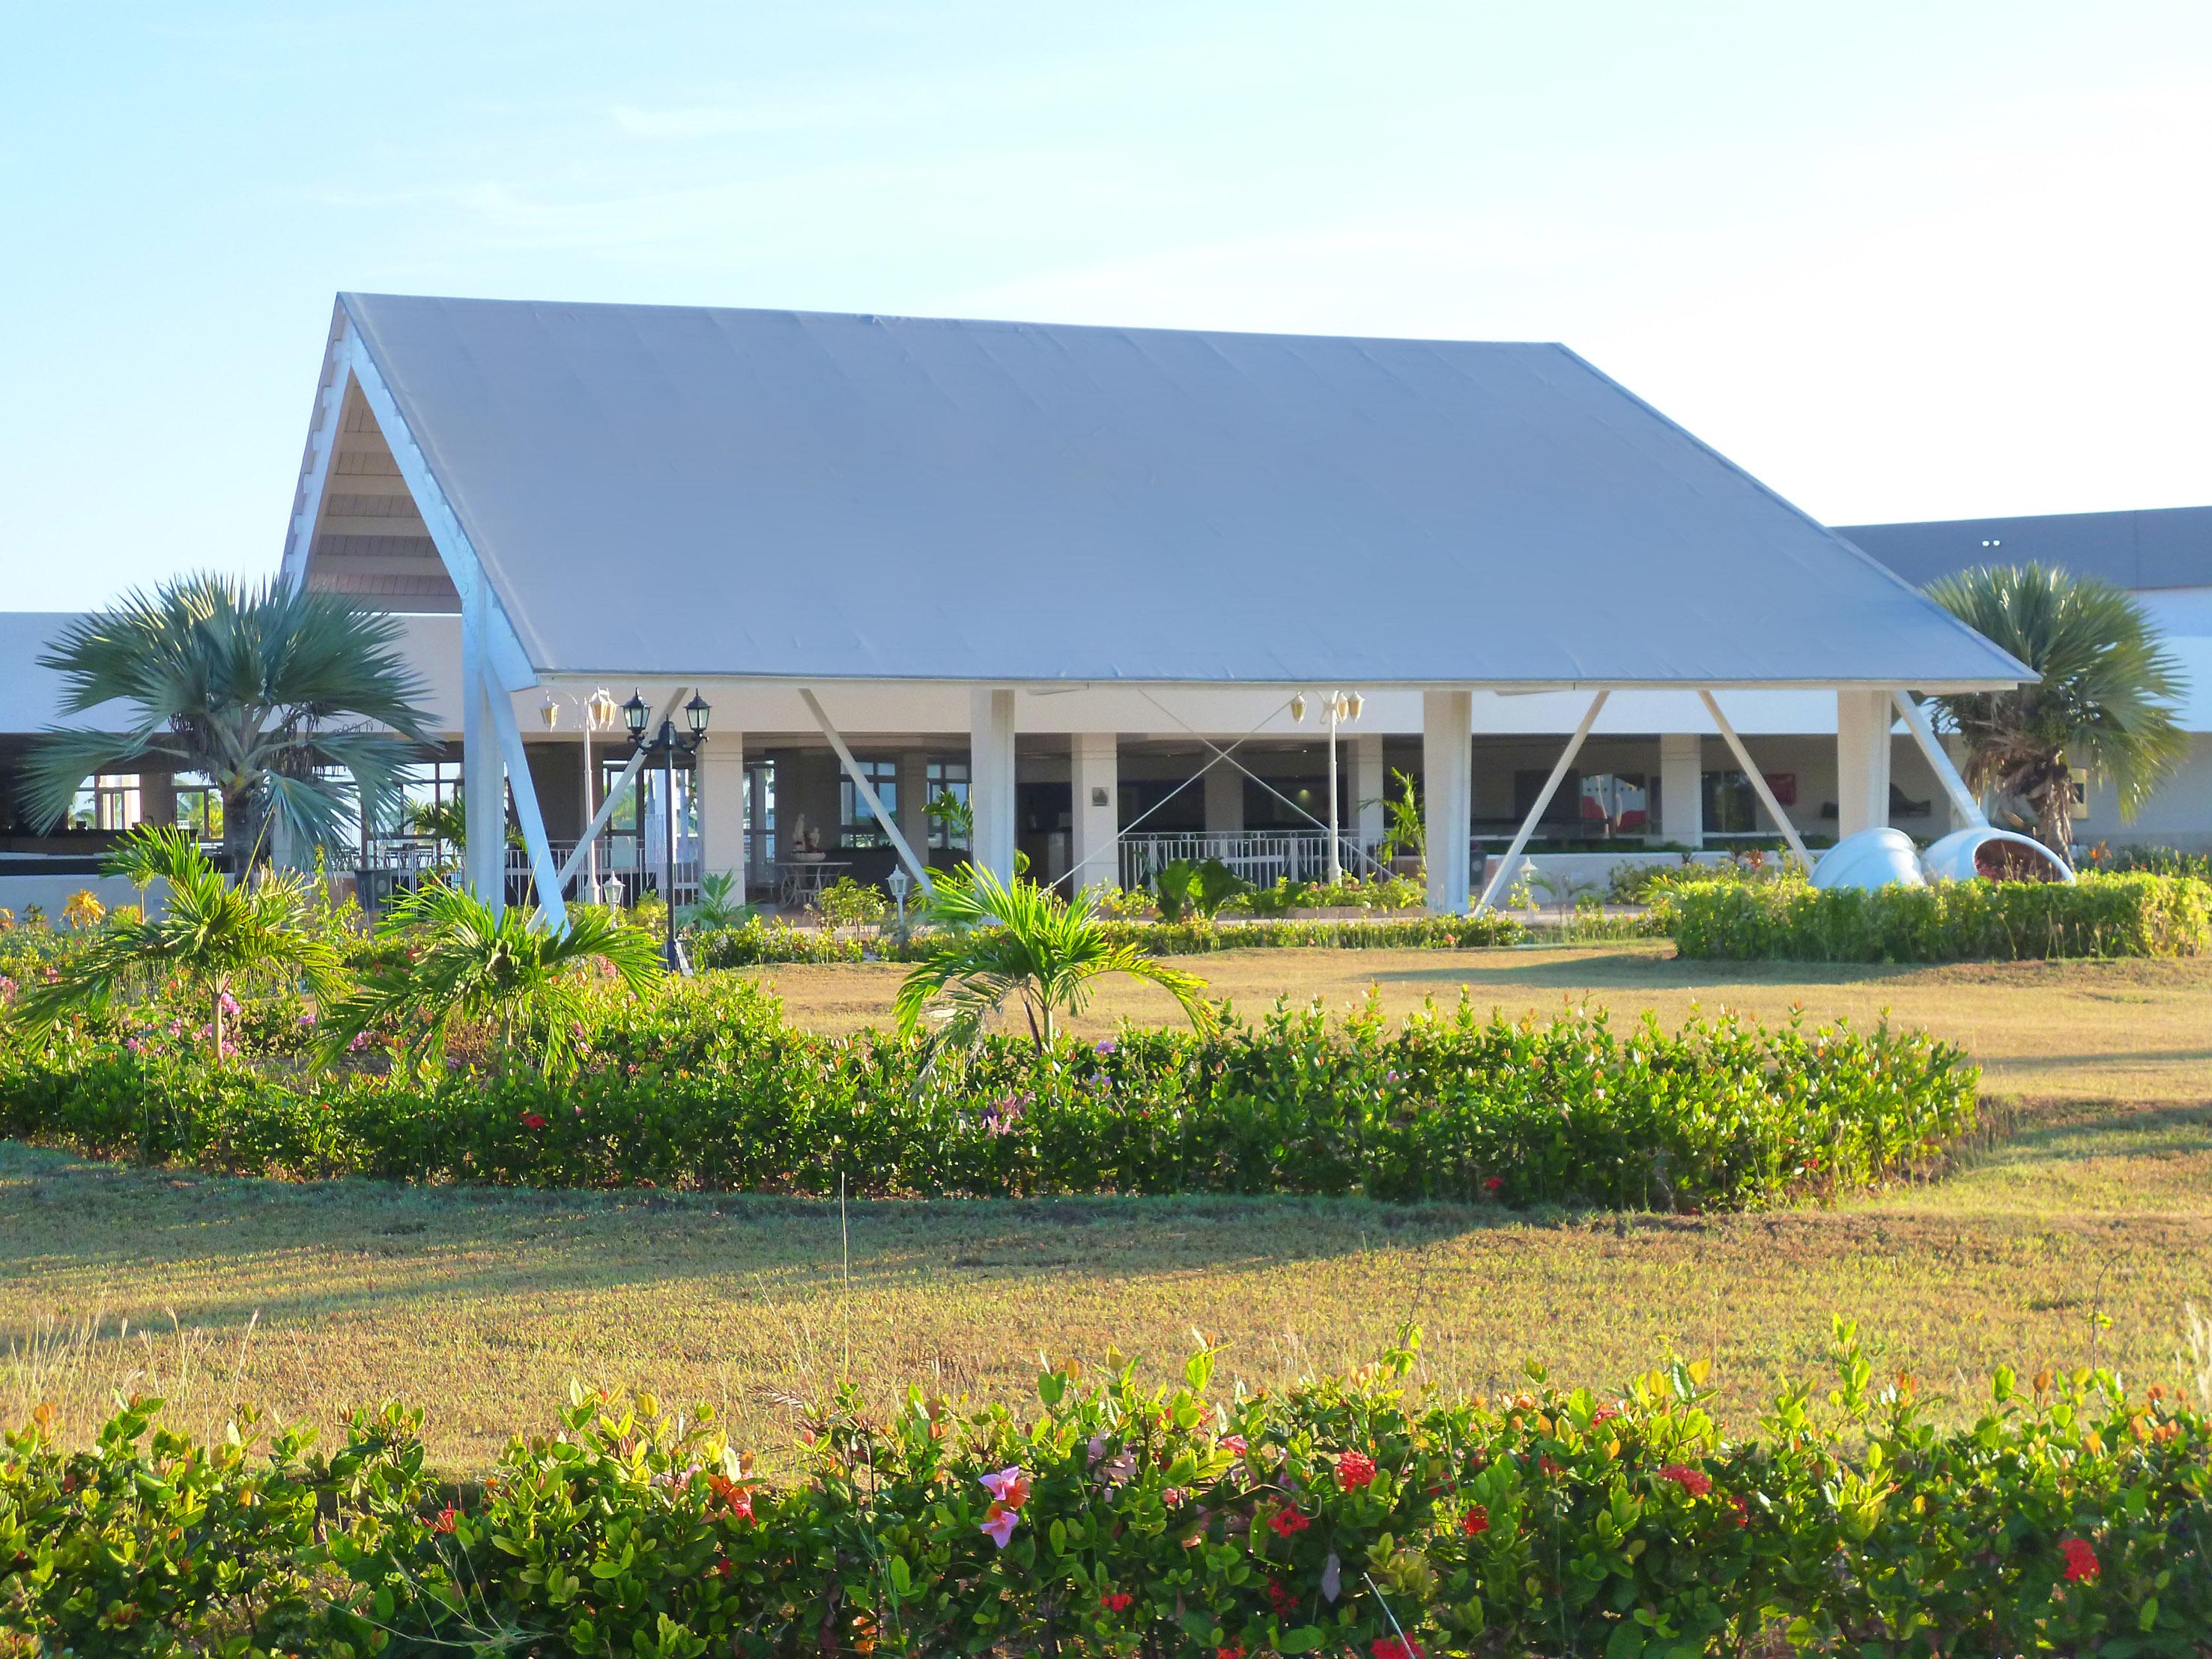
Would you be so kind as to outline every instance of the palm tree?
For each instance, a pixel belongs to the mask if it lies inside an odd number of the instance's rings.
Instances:
[[[158,878],[167,884],[166,901],[158,919],[109,919],[82,951],[56,959],[54,978],[29,984],[16,999],[10,1021],[23,1036],[43,1036],[70,1010],[105,1008],[117,991],[143,974],[180,973],[207,999],[213,1054],[225,1053],[225,1015],[234,986],[248,975],[282,970],[304,978],[319,991],[332,985],[342,966],[336,948],[312,925],[312,878],[295,872],[270,873],[254,884],[230,884],[183,828],[142,826],[130,834],[106,861],[106,871],[144,888]]]
[[[2112,782],[2124,822],[2129,820],[2186,757],[2189,739],[2174,720],[2172,708],[2186,693],[2187,679],[2135,597],[2112,583],[2031,563],[1969,569],[1933,582],[1928,592],[1953,614],[2038,672],[2039,681],[2009,691],[1936,696],[1939,724],[1962,735],[1968,747],[1965,779],[2063,857],[2070,842],[2071,769],[2079,767]]]
[[[366,971],[357,987],[328,1010],[321,1024],[326,1051],[334,1058],[366,1034],[382,1026],[406,1033],[410,1060],[424,1071],[441,1062],[452,1027],[459,1020],[485,1021],[495,1027],[502,1050],[518,1047],[527,1031],[538,1034],[539,1065],[550,1075],[565,1073],[574,1058],[576,1032],[586,1014],[582,970],[593,961],[603,963],[635,994],[648,989],[661,977],[661,948],[651,933],[608,915],[580,908],[570,912],[567,931],[556,933],[535,914],[511,908],[498,915],[468,890],[434,880],[398,897],[386,909],[378,937],[394,947],[386,961]]]
[[[900,1031],[910,1035],[932,1006],[944,1022],[939,1041],[969,1043],[1010,996],[1019,998],[1033,1042],[1041,1052],[1054,1043],[1058,1016],[1079,1013],[1087,1006],[1096,978],[1120,973],[1159,987],[1173,996],[1194,1028],[1210,1030],[1218,1018],[1200,978],[1166,966],[1134,946],[1112,944],[1095,915],[1096,895],[1087,889],[1068,902],[1018,877],[1008,886],[990,872],[970,866],[935,883],[927,916],[949,931],[945,943],[908,973],[894,1002]]]
[[[64,677],[64,713],[76,715],[114,700],[130,707],[130,726],[122,732],[63,728],[46,733],[26,769],[30,816],[49,825],[62,820],[87,775],[134,767],[204,775],[222,794],[224,853],[234,872],[265,856],[271,830],[294,848],[335,844],[356,799],[375,817],[395,807],[409,744],[429,739],[422,683],[399,656],[400,623],[343,596],[274,582],[248,588],[229,577],[205,574],[181,578],[71,623],[39,660]]]

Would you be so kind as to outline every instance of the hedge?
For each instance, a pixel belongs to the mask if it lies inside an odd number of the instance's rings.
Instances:
[[[1662,904],[1681,955],[1701,958],[1898,963],[2081,957],[2196,956],[2212,951],[2212,884],[2179,876],[2084,873],[2075,884],[1973,880],[1877,890],[1815,889],[1802,883],[1692,882],[1680,884]]]
[[[1544,1382],[1476,1402],[1407,1393],[1416,1332],[1376,1367],[1273,1393],[1210,1393],[1214,1355],[1194,1354],[1178,1387],[1146,1390],[1121,1362],[1094,1381],[1070,1362],[1046,1367],[1029,1415],[911,1392],[887,1418],[848,1391],[806,1416],[799,1479],[771,1483],[720,1435],[712,1413],[576,1393],[552,1432],[514,1438],[486,1481],[442,1486],[427,1470],[419,1413],[394,1405],[358,1414],[327,1459],[300,1430],[264,1442],[250,1413],[214,1445],[149,1429],[159,1401],[133,1402],[87,1451],[63,1452],[37,1424],[8,1436],[0,1470],[0,1633],[21,1653],[516,1654],[814,1659],[845,1655],[1053,1655],[1053,1659],[1583,1655],[1654,1659],[1802,1650],[1894,1659],[2039,1653],[2142,1659],[2201,1655],[2212,1620],[2212,1420],[2158,1389],[2134,1396],[2103,1370],[2021,1382],[2001,1370],[1970,1425],[1941,1429],[1909,1376],[1881,1386],[1844,1326],[1833,1393],[1786,1385],[1754,1442],[1727,1440],[1708,1411],[1703,1366],[1666,1365],[1609,1398]]]
[[[1097,1045],[1066,1041],[1048,1054],[1004,1037],[939,1056],[883,1031],[829,1038],[788,1026],[773,994],[753,982],[720,977],[672,986],[643,1004],[606,997],[579,1075],[553,1083],[533,1072],[344,1074],[280,1059],[214,1066],[173,1040],[66,1032],[41,1050],[0,1054],[0,1135],[245,1173],[583,1187],[865,1194],[1283,1193],[1679,1209],[1755,1205],[1803,1190],[1857,1187],[1922,1164],[1974,1126],[1978,1073],[1956,1049],[1915,1032],[1697,1019],[1672,1033],[1647,1020],[1618,1033],[1601,1012],[1565,1012],[1546,1024],[1428,1011],[1393,1029],[1373,1004],[1341,1023],[1280,1006],[1254,1024],[1233,1017],[1215,1034],[1129,1029]]]
[[[1379,920],[1258,920],[1223,924],[1198,920],[1176,923],[1110,918],[1099,924],[1112,943],[1133,945],[1154,955],[1201,954],[1222,950],[1304,947],[1348,949],[1425,948],[1464,949],[1516,945],[1530,938],[1528,928],[1516,918],[1492,912],[1480,915],[1419,916]],[[940,941],[932,932],[917,932],[902,941],[889,932],[872,937],[793,927],[779,920],[754,917],[739,925],[696,930],[687,935],[686,946],[696,965],[711,969],[772,964],[920,959]]]

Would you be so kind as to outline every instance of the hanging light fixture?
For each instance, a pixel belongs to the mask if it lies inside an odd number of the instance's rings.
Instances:
[[[549,731],[556,728],[559,713],[559,703],[550,692],[541,704],[539,711],[544,726]]]
[[[689,730],[696,737],[703,735],[708,728],[710,707],[695,689],[694,696],[684,708]]]
[[[605,686],[595,689],[586,706],[587,714],[595,728],[604,730],[611,728],[621,710]]]
[[[1302,691],[1293,695],[1289,704],[1290,711],[1294,722],[1304,722],[1307,710],[1307,699]]]
[[[1355,722],[1360,719],[1364,709],[1364,699],[1361,694],[1355,691],[1350,694],[1347,699],[1347,718]]]
[[[649,714],[649,709],[641,694],[634,692],[633,696],[623,707],[623,714],[627,729],[634,740],[643,734]]]

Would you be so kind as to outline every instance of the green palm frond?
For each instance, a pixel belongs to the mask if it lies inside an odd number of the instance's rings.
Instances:
[[[400,654],[401,623],[347,597],[272,582],[248,587],[228,577],[200,574],[127,595],[115,605],[70,623],[39,660],[62,678],[65,714],[119,703],[128,713],[121,732],[59,729],[45,733],[25,769],[27,811],[34,822],[58,823],[88,773],[133,763],[205,775],[229,802],[248,806],[233,836],[248,836],[264,816],[303,844],[331,840],[360,799],[378,809],[391,802],[410,744],[431,738],[423,684]],[[316,774],[341,767],[351,781],[334,784]]]
[[[567,930],[556,933],[535,915],[513,907],[497,915],[471,892],[435,881],[400,896],[387,908],[379,936],[398,947],[389,961],[364,975],[358,987],[329,1010],[322,1024],[325,1049],[335,1056],[363,1035],[385,1028],[402,1032],[411,1062],[425,1069],[441,1062],[452,1030],[459,1022],[482,1022],[495,1027],[504,1046],[519,1045],[526,1031],[534,1035],[540,1066],[551,1075],[565,1074],[574,1060],[576,1029],[586,1017],[582,971],[592,961],[605,962],[631,992],[642,994],[662,977],[659,947],[649,934],[609,915],[582,909],[572,912]]]
[[[343,965],[335,947],[310,925],[311,883],[296,874],[271,874],[251,884],[232,884],[182,829],[148,827],[134,830],[107,860],[106,871],[144,887],[157,880],[165,884],[157,915],[108,923],[81,952],[58,963],[55,978],[27,986],[11,1010],[10,1024],[21,1035],[43,1037],[70,1012],[101,1010],[134,975],[182,974],[218,1000],[235,979],[252,973],[290,972],[321,992],[334,984]],[[219,1015],[212,1028],[220,1051],[222,1026]]]
[[[1970,786],[2011,803],[2054,845],[2064,842],[2073,768],[2081,768],[2113,786],[2124,819],[2130,820],[2186,757],[2189,739],[2174,718],[2174,708],[2188,693],[2187,678],[2135,596],[2110,583],[2033,563],[1968,569],[1930,584],[1929,594],[1952,613],[2038,672],[2039,681],[2010,691],[1942,696],[1936,699],[1939,723],[1965,738],[1968,751],[1965,774]]]
[[[1067,902],[1042,886],[1019,879],[1005,884],[989,872],[967,866],[936,883],[927,915],[951,935],[941,947],[908,971],[893,1005],[901,1032],[910,1036],[930,1014],[940,1020],[939,1042],[969,1043],[1010,999],[1020,1000],[1036,1045],[1050,1047],[1060,1016],[1079,1014],[1088,1006],[1097,979],[1119,973],[1158,986],[1172,996],[1194,1028],[1210,1030],[1218,1018],[1201,978],[1167,966],[1132,945],[1113,944],[1095,915],[1096,896],[1086,890]]]

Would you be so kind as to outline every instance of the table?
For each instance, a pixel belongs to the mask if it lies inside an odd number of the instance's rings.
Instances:
[[[823,888],[852,867],[851,862],[823,860],[776,860],[779,902],[788,908],[804,908],[817,897]]]

